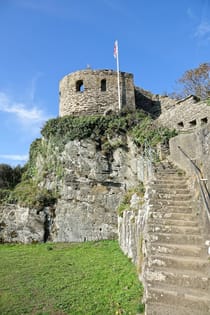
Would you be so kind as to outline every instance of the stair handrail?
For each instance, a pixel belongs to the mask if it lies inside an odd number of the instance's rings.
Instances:
[[[202,173],[200,169],[195,163],[193,159],[189,157],[187,153],[179,146],[178,147],[178,148],[183,154],[191,163],[192,166],[193,164],[193,168],[195,172],[197,180],[198,183],[200,188],[202,199],[204,203],[207,212],[207,216],[210,223],[210,195],[206,185],[205,179],[203,177]]]

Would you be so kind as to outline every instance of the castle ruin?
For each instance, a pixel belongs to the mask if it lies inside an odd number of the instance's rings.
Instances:
[[[181,100],[176,100],[166,96],[154,95],[151,93],[135,86],[133,80],[133,74],[124,72],[120,72],[121,107],[122,111],[133,111],[138,108],[150,113],[157,121],[161,125],[181,131],[192,130],[207,124],[210,120],[210,108],[205,101],[201,101],[196,97],[191,95]],[[98,70],[86,69],[71,73],[65,76],[60,80],[59,89],[60,104],[59,105],[59,116],[71,115],[75,116],[96,115],[101,115],[111,112],[119,112],[117,74],[115,70]]]
[[[87,69],[74,72],[67,75],[61,79],[59,87],[60,104],[59,111],[59,116],[72,115],[76,116],[81,115],[90,115],[103,114],[109,111],[118,112],[119,110],[118,97],[117,72],[112,70],[97,70]],[[135,110],[136,107],[135,102],[135,92],[133,80],[133,74],[124,72],[120,72],[121,102],[122,110]]]

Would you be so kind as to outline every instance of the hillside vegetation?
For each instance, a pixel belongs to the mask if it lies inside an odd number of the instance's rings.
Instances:
[[[90,138],[96,142],[97,149],[100,150],[109,158],[117,147],[124,147],[126,150],[126,135],[130,136],[143,153],[146,146],[153,148],[159,143],[167,143],[169,139],[177,134],[175,130],[169,130],[168,128],[157,126],[154,120],[142,111],[135,111],[137,112],[115,114],[104,116],[100,115],[96,116],[82,116],[80,117],[66,116],[48,120],[41,131],[42,139],[37,139],[31,144],[28,164],[24,166],[22,178],[21,182],[13,188],[9,190],[4,188],[0,189],[0,202],[13,203],[17,203],[23,206],[38,208],[40,210],[45,206],[49,206],[56,202],[60,191],[43,189],[39,185],[49,174],[58,180],[63,178],[64,170],[60,157],[61,153],[68,142],[76,139],[79,140]],[[42,169],[40,170],[36,163],[39,156],[42,160]]]

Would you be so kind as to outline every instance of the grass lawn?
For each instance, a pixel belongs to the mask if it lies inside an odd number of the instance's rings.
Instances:
[[[138,280],[135,266],[123,254],[119,248],[117,241],[102,241],[76,244],[63,243],[55,244],[13,245],[0,244],[0,314],[21,315],[21,314],[46,315],[64,314],[81,315],[119,315],[123,314],[128,315],[134,315],[142,309],[141,298],[143,291],[142,287]]]

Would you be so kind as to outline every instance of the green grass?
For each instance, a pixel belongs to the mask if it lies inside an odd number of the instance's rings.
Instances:
[[[46,315],[58,314],[87,315],[105,315],[128,314],[135,315],[142,307],[140,302],[143,290],[141,285],[138,280],[135,267],[128,258],[123,255],[116,241],[103,241],[99,242],[90,242],[79,244],[45,244],[23,245],[0,245],[0,315],[8,314],[15,315],[27,314]]]

